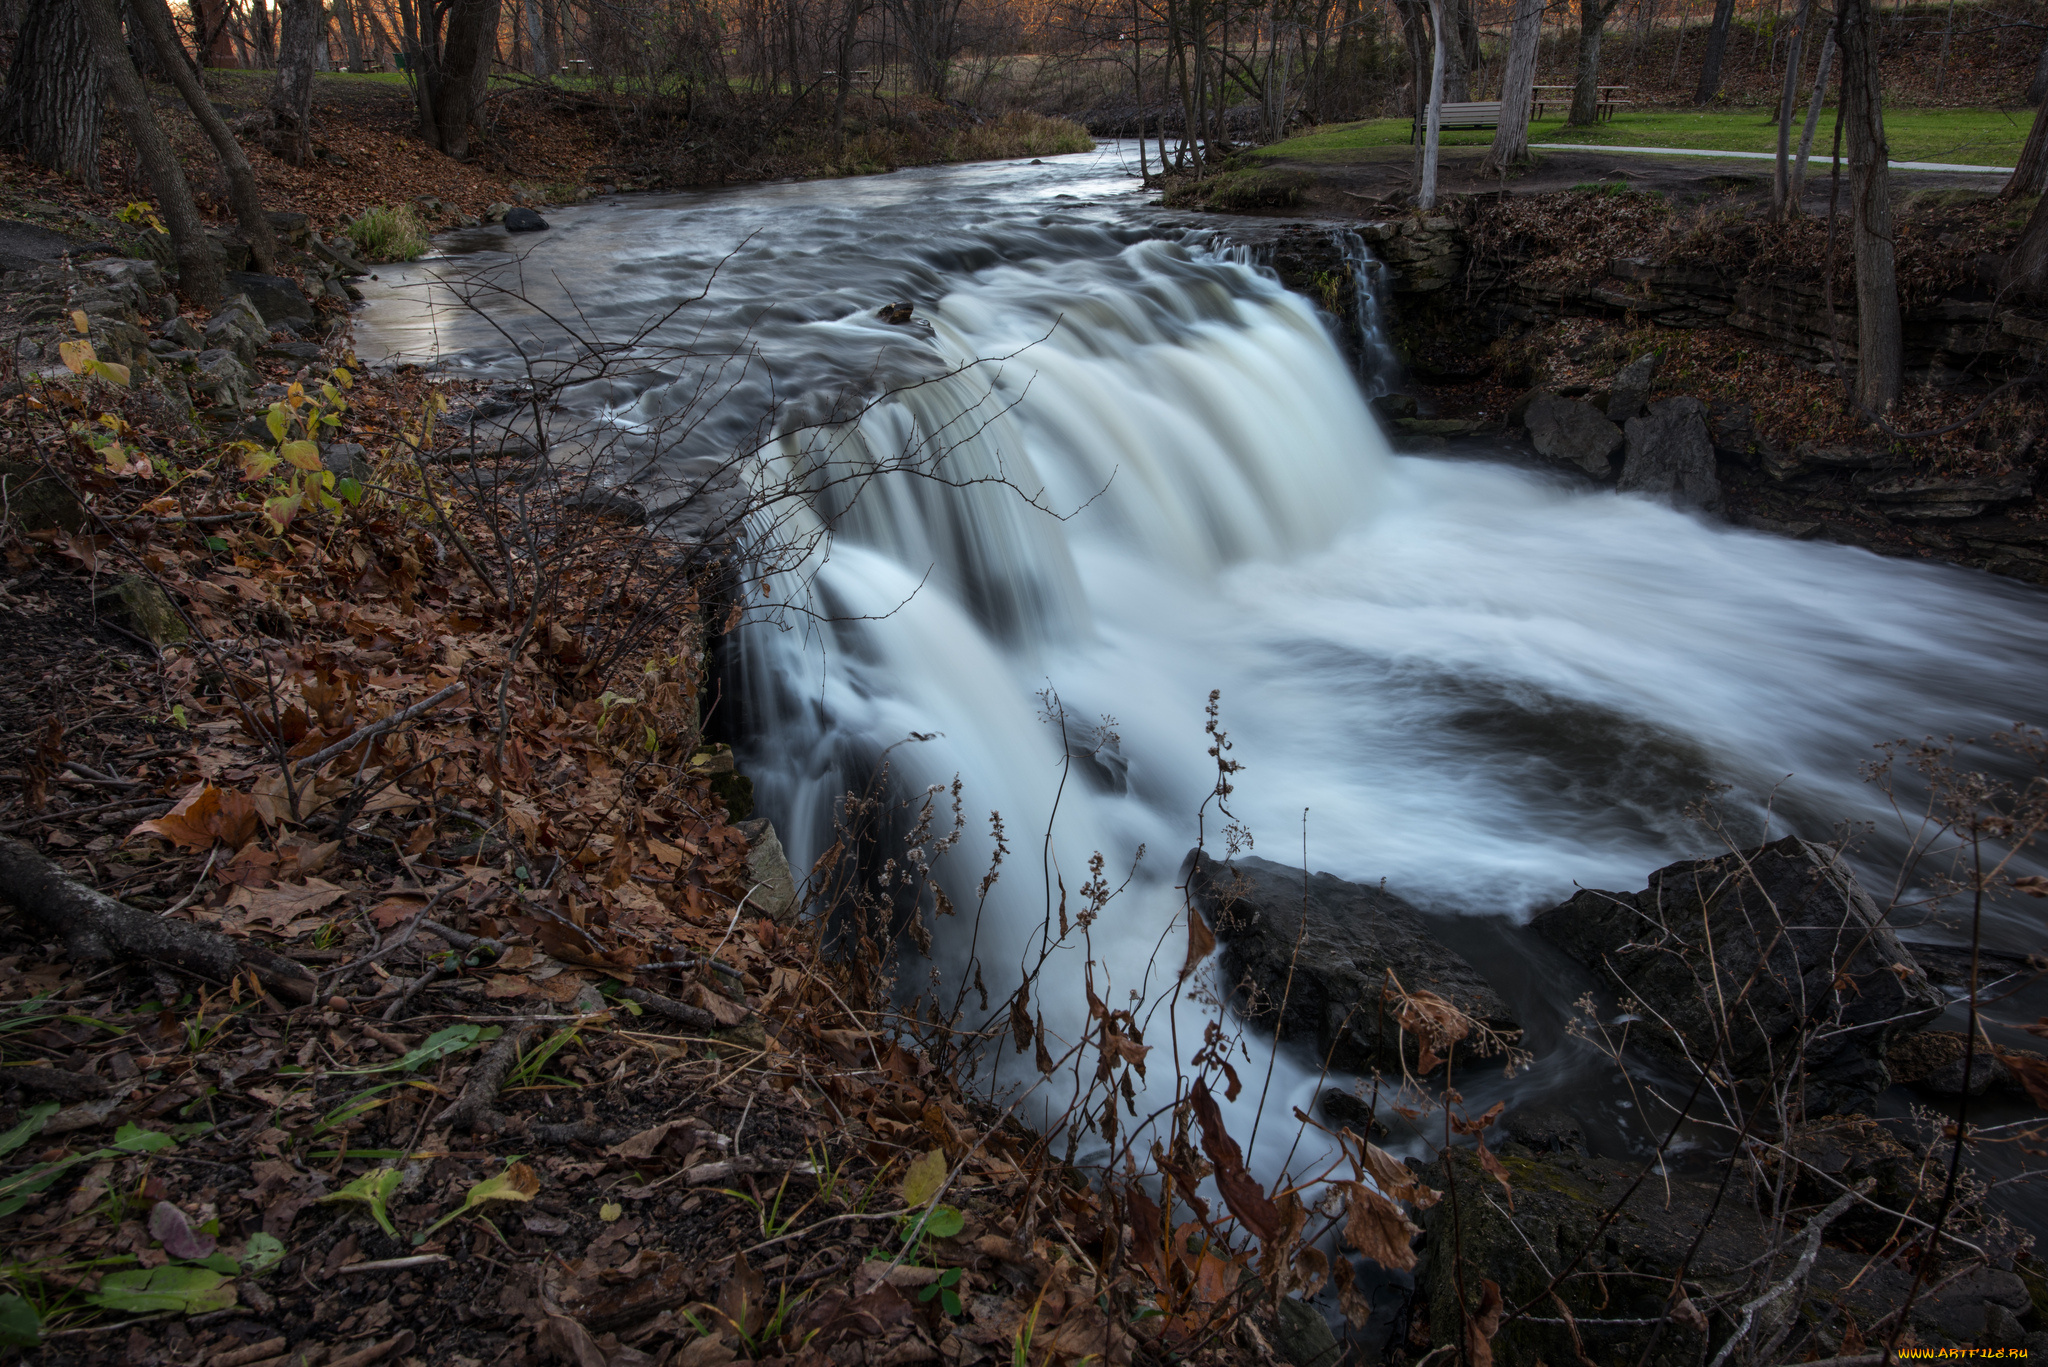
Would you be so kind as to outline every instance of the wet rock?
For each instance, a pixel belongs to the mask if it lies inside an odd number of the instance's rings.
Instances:
[[[542,216],[531,208],[515,207],[507,210],[503,217],[503,223],[508,232],[517,233],[545,231],[550,226]]]
[[[875,315],[884,322],[896,325],[906,325],[914,322],[914,306],[906,301],[882,306]]]
[[[1409,436],[1454,438],[1488,434],[1501,430],[1499,424],[1479,419],[1434,419],[1405,418],[1394,420],[1392,425],[1400,432]]]
[[[128,575],[94,595],[96,608],[102,613],[120,618],[130,631],[159,646],[185,641],[189,633],[184,621],[164,590],[153,581],[138,575]]]
[[[1597,479],[1607,479],[1613,475],[1612,457],[1623,448],[1623,432],[1589,402],[1544,394],[1529,401],[1522,419],[1539,454],[1577,466]]]
[[[773,920],[782,921],[792,917],[797,908],[797,886],[785,852],[771,823],[764,817],[739,822],[738,828],[748,841],[747,870],[750,885],[757,885],[749,899],[749,906],[759,908]]]
[[[1400,394],[1385,394],[1371,400],[1372,409],[1383,419],[1390,420],[1418,417],[1419,412],[1417,400],[1412,396]]]
[[[353,478],[360,482],[371,478],[373,471],[367,448],[358,443],[336,441],[323,444],[319,449],[323,468],[339,477]]]
[[[1981,1095],[1994,1088],[2010,1088],[2019,1086],[2011,1071],[1979,1040],[1974,1050],[1968,1050],[1969,1038],[1960,1032],[1922,1031],[1893,1038],[1888,1048],[1887,1061],[1895,1082],[1913,1085],[1938,1096]],[[2004,1048],[2006,1054],[2036,1061],[2043,1057],[2035,1051]],[[1970,1055],[1966,1081],[1965,1053]]]
[[[1279,1303],[1275,1345],[1283,1359],[1297,1367],[1335,1367],[1342,1350],[1321,1311],[1310,1303],[1291,1297],[1283,1297]]]
[[[1797,1130],[1784,1144],[1795,1162],[1792,1189],[1793,1206],[1817,1209],[1827,1206],[1846,1188],[1870,1181],[1870,1200],[1893,1211],[1924,1209],[1939,1202],[1940,1186],[1937,1176],[1933,1191],[1924,1190],[1919,1157],[1873,1118],[1859,1114],[1828,1118]],[[1840,1216],[1830,1232],[1874,1251],[1884,1246],[1900,1232],[1898,1218],[1859,1204]]]
[[[1313,1043],[1317,1058],[1342,1071],[1365,1071],[1374,1065],[1397,1066],[1402,1037],[1381,1003],[1388,972],[1410,993],[1427,988],[1497,1033],[1519,1029],[1506,1001],[1467,962],[1433,935],[1414,907],[1384,889],[1348,882],[1323,872],[1310,876],[1264,859],[1241,856],[1225,865],[1196,850],[1183,865],[1191,890],[1224,946],[1223,969],[1230,994],[1240,1014],[1265,1024],[1279,1014],[1282,1037]]]
[[[355,258],[345,242],[331,242],[315,236],[310,243],[311,251],[348,276],[366,276],[370,274],[370,270]]]
[[[1587,1153],[1584,1133],[1577,1119],[1565,1108],[1554,1103],[1540,1102],[1519,1107],[1505,1115],[1498,1123],[1498,1130],[1506,1141],[1518,1144],[1532,1153]]]
[[[585,513],[599,518],[639,525],[646,521],[646,509],[638,500],[612,490],[591,488],[580,492],[567,499],[564,505],[568,510]]]
[[[1880,506],[1887,518],[1915,520],[1957,520],[1979,516],[1993,506],[2026,498],[2032,494],[2032,477],[2022,473],[1960,478],[1947,478],[1880,471],[1861,471],[1851,476],[1851,487],[1859,497]]]
[[[1745,1009],[1725,1020],[1729,1050],[1720,1071],[1751,1083],[1772,1076],[1776,1060],[1802,1031],[1826,1024],[1828,1034],[1808,1040],[1805,1103],[1809,1115],[1861,1109],[1891,1082],[1885,1055],[1892,1038],[1937,1016],[1945,1004],[1838,855],[1821,846],[1790,837],[1740,854],[1674,864],[1651,874],[1648,887],[1637,893],[1586,890],[1532,920],[1534,928],[1603,978],[1624,998],[1655,1004],[1657,1018],[1633,1025],[1631,1039],[1689,1071],[1688,1059],[1712,1059],[1723,1027],[1715,982],[1749,984]]]
[[[1387,1126],[1378,1120],[1370,1103],[1364,1099],[1340,1088],[1330,1088],[1323,1091],[1319,1098],[1319,1105],[1325,1119],[1332,1127],[1348,1128],[1355,1134],[1365,1137],[1385,1136],[1388,1132]]]
[[[299,285],[282,277],[246,271],[236,271],[227,273],[225,280],[227,289],[246,298],[266,325],[285,319],[300,319],[311,321],[313,315],[311,307]]]
[[[1809,442],[1800,444],[1790,452],[1765,452],[1762,464],[1763,472],[1774,481],[1787,482],[1807,477],[1850,473],[1855,471],[1897,469],[1910,463],[1909,459],[1884,449],[1841,446],[1819,446]]]
[[[1632,362],[1613,377],[1611,396],[1606,406],[1606,415],[1611,423],[1621,424],[1641,414],[1654,384],[1662,359],[1661,353],[1652,352]]]
[[[0,506],[4,506],[7,516],[25,530],[32,531],[60,528],[65,531],[75,531],[84,524],[85,510],[64,483],[47,475],[39,466],[14,462],[0,462]]]
[[[1681,397],[1663,400],[1651,406],[1647,414],[1629,419],[1626,425],[1626,457],[1616,486],[1619,492],[1644,494],[1684,510],[1719,511],[1723,501],[1705,418],[1705,406],[1696,398]]]

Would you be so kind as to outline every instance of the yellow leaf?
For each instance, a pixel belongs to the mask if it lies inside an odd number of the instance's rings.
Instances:
[[[345,389],[352,385],[353,379],[351,372],[346,368],[337,366],[332,373],[337,383]]]
[[[241,455],[240,460],[242,473],[246,479],[259,479],[269,474],[279,463],[276,456],[252,445],[246,446]]]
[[[115,363],[94,361],[90,368],[93,374],[111,383],[121,387],[128,387],[131,373],[129,367]]]
[[[77,332],[83,335],[89,332],[88,316],[81,310],[75,310],[69,315]]]
[[[265,419],[267,428],[275,441],[283,441],[290,421],[283,404],[273,404],[269,410]]]
[[[899,1189],[907,1207],[919,1208],[929,1203],[939,1192],[944,1183],[948,1169],[943,1150],[934,1149],[911,1164]]]
[[[622,1206],[617,1203],[606,1203],[601,1206],[599,1214],[601,1221],[608,1223],[614,1222],[619,1219],[622,1213]]]
[[[297,440],[281,444],[278,453],[286,462],[301,470],[312,471],[324,470],[316,443],[308,440]]]
[[[86,375],[96,360],[96,354],[90,342],[81,340],[60,342],[60,355],[67,367],[76,374]]]

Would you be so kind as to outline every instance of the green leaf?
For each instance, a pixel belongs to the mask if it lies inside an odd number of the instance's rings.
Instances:
[[[351,506],[359,504],[364,495],[364,486],[354,478],[345,477],[336,482],[335,491],[342,500]]]
[[[250,1236],[241,1258],[240,1270],[245,1274],[256,1275],[266,1271],[280,1262],[286,1254],[286,1247],[279,1238],[267,1233],[259,1232]]]
[[[102,1279],[99,1291],[89,1299],[93,1305],[120,1313],[141,1314],[169,1311],[195,1314],[232,1307],[237,1299],[235,1288],[221,1273],[206,1268],[168,1264],[159,1267],[111,1273]]]
[[[196,1261],[187,1260],[187,1265],[210,1269],[228,1277],[232,1277],[241,1271],[241,1264],[232,1256],[224,1252],[217,1251],[207,1257]]]
[[[60,1109],[60,1103],[52,1101],[38,1104],[30,1109],[19,1123],[4,1134],[0,1134],[0,1157],[13,1152],[41,1132],[48,1119]]]
[[[964,1227],[964,1216],[958,1209],[943,1204],[936,1207],[925,1225],[925,1234],[935,1238],[950,1238],[960,1233]]]
[[[38,1346],[41,1338],[41,1316],[34,1305],[21,1296],[13,1294],[0,1294],[0,1347],[26,1348]]]
[[[204,539],[204,544],[209,551],[216,552],[225,552],[230,550],[229,544],[224,538],[209,536]]]
[[[119,1153],[131,1154],[157,1151],[175,1146],[175,1141],[170,1135],[155,1131],[146,1130],[131,1122],[122,1126],[117,1132],[112,1148]],[[102,1151],[94,1157],[116,1156],[106,1151]]]
[[[301,439],[282,443],[278,449],[278,454],[283,460],[296,468],[310,472],[324,470],[317,445],[313,441]]]
[[[905,1204],[912,1208],[922,1207],[930,1202],[943,1187],[948,1169],[943,1150],[934,1149],[911,1164],[899,1189]]]
[[[403,1174],[399,1169],[386,1167],[360,1177],[343,1188],[319,1199],[321,1204],[357,1203],[367,1205],[379,1225],[389,1237],[396,1239],[399,1235],[388,1214],[386,1202],[403,1182]]]
[[[525,1163],[512,1162],[503,1173],[478,1183],[470,1188],[461,1207],[445,1216],[414,1237],[414,1244],[424,1243],[435,1231],[490,1201],[506,1200],[524,1202],[532,1200],[539,1190],[539,1178]]]
[[[281,403],[272,405],[266,417],[266,425],[274,442],[282,442],[289,425],[289,419],[285,406]]]
[[[383,1064],[359,1068],[330,1070],[329,1076],[368,1074],[390,1071],[409,1071],[429,1062],[454,1054],[476,1043],[493,1040],[502,1032],[500,1027],[480,1027],[470,1023],[446,1028],[431,1035],[419,1046],[397,1059]]]

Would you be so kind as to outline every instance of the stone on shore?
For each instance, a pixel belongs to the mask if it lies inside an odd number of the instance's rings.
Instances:
[[[1705,405],[1693,397],[1665,399],[1651,406],[1646,415],[1629,419],[1626,425],[1626,457],[1616,486],[1619,492],[1645,494],[1683,510],[1718,511],[1722,506],[1722,494],[1716,470],[1714,451],[1707,427]]]
[[[1605,417],[1592,403],[1542,393],[1528,402],[1522,418],[1537,451],[1544,456],[1572,464],[1597,479],[1607,479],[1613,475],[1612,456],[1623,447],[1623,431]]]

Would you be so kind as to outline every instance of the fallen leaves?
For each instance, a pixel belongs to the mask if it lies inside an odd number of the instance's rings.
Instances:
[[[158,835],[179,847],[209,851],[217,842],[238,850],[252,838],[262,821],[253,799],[239,792],[225,792],[206,781],[194,786],[164,817],[138,823],[129,833],[129,840],[144,834]]]

